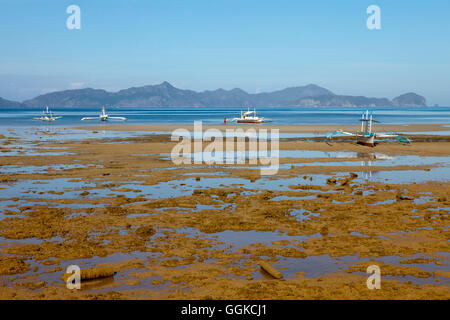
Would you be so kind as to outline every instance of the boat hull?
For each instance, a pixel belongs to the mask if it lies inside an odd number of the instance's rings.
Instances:
[[[262,120],[254,120],[244,119],[240,119],[235,121],[238,123],[262,123]]]
[[[358,136],[357,139],[357,143],[365,146],[374,147],[375,143],[374,142],[374,135],[370,136]]]
[[[56,120],[56,118],[42,117],[40,118],[35,118],[46,122],[51,122]]]

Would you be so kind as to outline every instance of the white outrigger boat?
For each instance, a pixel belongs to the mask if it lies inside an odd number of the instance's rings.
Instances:
[[[92,120],[99,119],[102,121],[107,121],[108,119],[121,120],[126,120],[126,118],[124,117],[112,117],[107,114],[106,115],[106,111],[104,107],[102,107],[101,114],[97,117],[85,117],[81,119],[82,121],[87,120]]]
[[[272,122],[268,120],[264,120],[264,117],[258,117],[255,108],[252,112],[248,107],[248,111],[246,112],[241,111],[241,115],[240,118],[234,118],[230,120],[229,120],[225,118],[224,121],[225,123],[229,122],[244,123],[255,123]]]
[[[41,116],[39,117],[35,117],[34,119],[50,122],[62,118],[62,116],[53,116],[52,112],[50,111],[49,110],[48,106],[45,107],[47,108],[43,111]]]
[[[368,111],[362,114],[361,123],[361,130],[355,133],[349,132],[344,131],[341,129],[327,133],[326,138],[330,139],[336,135],[341,134],[357,137],[357,143],[363,145],[373,147],[375,144],[375,138],[394,138],[399,141],[405,143],[410,143],[410,140],[406,136],[396,133],[387,133],[383,134],[377,133],[372,132],[372,123],[377,121],[373,120],[373,113]]]

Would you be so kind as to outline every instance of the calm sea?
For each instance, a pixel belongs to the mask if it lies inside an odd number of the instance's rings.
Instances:
[[[243,108],[237,107],[207,108],[111,108],[106,111],[111,116],[123,116],[127,118],[126,122],[112,120],[107,123],[146,124],[191,124],[196,120],[201,120],[206,124],[222,124],[224,119],[238,117]],[[340,107],[328,108],[324,107],[310,108],[275,107],[261,107],[256,110],[260,116],[272,120],[274,124],[287,124],[291,125],[312,124],[357,124],[361,114],[367,108],[346,108]],[[374,118],[382,123],[387,124],[434,123],[450,123],[450,107],[407,108],[377,107],[368,109],[374,112]],[[12,109],[2,108],[0,112],[0,126],[4,127],[35,126],[48,126],[49,124],[32,118],[39,116],[42,111],[42,108],[18,108]],[[98,125],[98,120],[79,121],[84,116],[96,116],[100,113],[100,109],[92,108],[52,108],[54,115],[59,115],[63,118],[50,124],[52,126],[58,126],[67,127],[83,125]]]

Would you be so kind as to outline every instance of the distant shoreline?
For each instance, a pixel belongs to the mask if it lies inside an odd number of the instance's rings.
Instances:
[[[252,105],[250,109],[254,108],[259,109],[280,108],[311,109],[315,108],[319,109],[323,109],[327,108],[332,109],[340,108],[347,109],[379,109],[388,108],[393,110],[416,109],[424,110],[431,109],[441,109],[450,108],[450,106],[438,105],[440,106],[399,106],[395,107],[391,106],[275,106],[264,106]],[[247,109],[247,106],[106,106],[107,109],[179,109],[183,108],[194,109],[225,109],[230,108],[243,109],[241,110]],[[49,107],[54,110],[57,109],[66,109],[70,110],[77,109],[88,109],[97,110],[101,109],[101,105],[95,106],[52,106],[49,103]],[[19,109],[35,109],[39,110],[45,108],[45,106],[26,106],[22,105],[20,106],[0,106],[0,110]]]

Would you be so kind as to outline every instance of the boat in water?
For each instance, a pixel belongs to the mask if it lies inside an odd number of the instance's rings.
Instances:
[[[115,117],[109,116],[106,112],[105,107],[102,107],[101,114],[97,117],[85,117],[81,119],[82,121],[87,120],[94,120],[98,119],[102,121],[107,121],[108,119],[119,120],[126,120],[126,118],[124,117]]]
[[[248,107],[248,111],[245,112],[241,111],[241,116],[238,118],[234,118],[230,120],[226,119],[223,119],[225,123],[229,122],[244,123],[257,123],[270,122],[272,121],[264,120],[264,117],[258,117],[255,108],[252,112]]]
[[[53,114],[49,109],[47,105],[46,107],[42,113],[40,117],[37,117],[33,119],[40,120],[48,122],[54,121],[58,119],[62,118],[62,116],[53,116]]]

